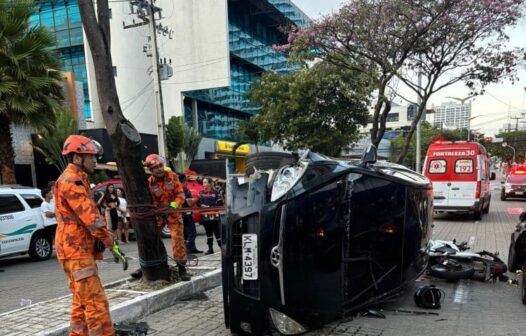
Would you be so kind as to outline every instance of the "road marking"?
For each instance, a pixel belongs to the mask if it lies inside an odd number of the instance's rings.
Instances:
[[[476,238],[475,236],[471,236],[469,239],[468,244],[469,247],[473,248]]]
[[[523,208],[507,208],[507,211],[509,215],[519,215],[523,212]]]
[[[460,281],[462,282],[459,282],[455,290],[454,297],[454,303],[461,304],[463,304],[467,302],[466,300],[469,292],[469,289],[465,286],[464,281]]]

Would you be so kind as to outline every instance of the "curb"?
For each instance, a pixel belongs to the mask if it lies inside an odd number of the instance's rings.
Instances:
[[[131,322],[139,319],[173,305],[177,301],[187,298],[218,286],[221,284],[221,268],[201,275],[195,276],[188,282],[180,282],[165,288],[139,296],[131,300],[125,301],[110,308],[113,323]],[[54,329],[35,334],[38,336],[63,336],[68,334],[70,323],[65,323]],[[110,284],[105,289],[113,287],[129,279],[123,279]]]

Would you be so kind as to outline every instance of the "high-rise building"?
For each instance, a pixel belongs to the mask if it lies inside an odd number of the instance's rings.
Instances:
[[[462,129],[470,127],[469,123],[471,116],[471,102],[461,104],[453,102],[447,102],[442,104],[439,106],[434,108],[435,111],[433,125],[440,128],[440,127],[455,128]]]

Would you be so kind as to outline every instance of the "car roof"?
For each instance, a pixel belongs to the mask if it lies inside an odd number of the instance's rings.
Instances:
[[[40,195],[41,192],[40,189],[32,187],[17,185],[7,185],[3,184],[5,185],[0,185],[0,193],[15,193],[26,192],[38,194]]]

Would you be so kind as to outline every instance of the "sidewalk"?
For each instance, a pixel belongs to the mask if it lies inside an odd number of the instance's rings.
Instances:
[[[163,309],[182,299],[193,296],[220,285],[221,281],[220,253],[212,254],[214,255],[199,257],[198,265],[193,267],[189,266],[189,270],[193,275],[191,281],[176,283],[158,290],[144,291],[132,289],[135,282],[128,278],[104,285],[109,302],[114,323],[136,320]],[[23,308],[0,314],[0,335],[5,336],[39,335],[43,336],[60,335],[67,335],[69,324],[69,312],[71,301],[71,295],[65,296],[34,304]]]

